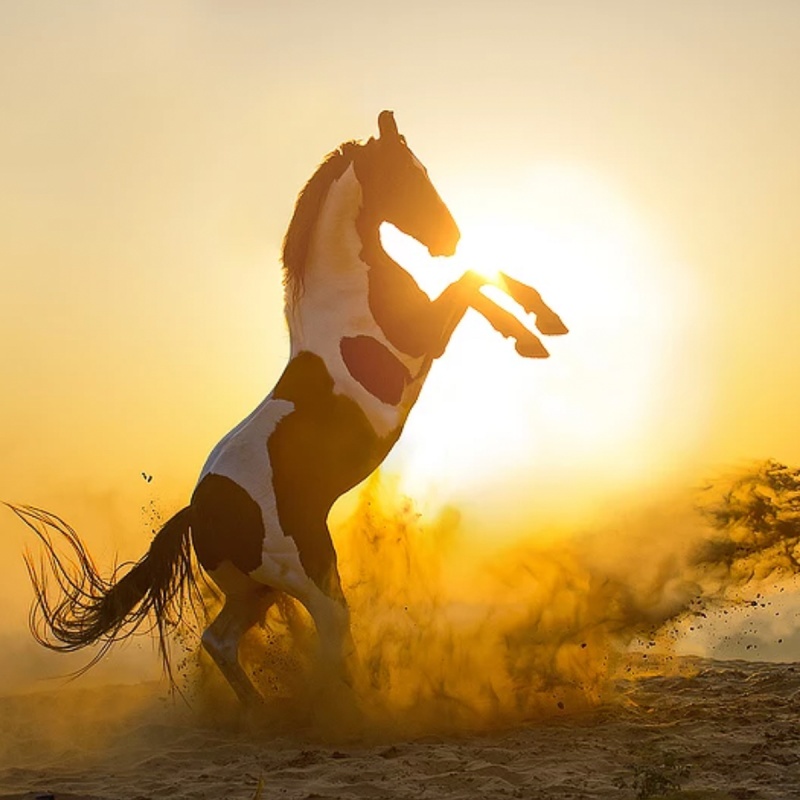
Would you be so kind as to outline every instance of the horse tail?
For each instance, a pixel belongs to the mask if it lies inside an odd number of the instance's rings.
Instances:
[[[159,649],[167,675],[174,684],[169,655],[168,632],[180,624],[188,607],[196,612],[204,605],[197,581],[197,568],[193,559],[190,531],[191,506],[179,511],[156,534],[147,553],[133,565],[124,564],[114,569],[109,580],[102,577],[77,533],[59,517],[34,507],[8,505],[12,510],[38,537],[45,547],[37,564],[30,553],[26,553],[25,561],[35,594],[29,620],[31,632],[38,642],[52,651],[70,652],[98,643],[99,649],[90,662],[75,674],[81,674],[98,662],[115,642],[135,635],[146,620],[150,623],[144,632],[157,632]],[[56,550],[51,533],[68,546],[69,556],[62,555]]]

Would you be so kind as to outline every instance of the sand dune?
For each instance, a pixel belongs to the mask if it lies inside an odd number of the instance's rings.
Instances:
[[[409,740],[382,733],[380,741],[365,735],[356,740],[324,742],[306,732],[278,735],[234,721],[211,724],[155,683],[87,689],[76,688],[0,698],[0,799],[15,800],[52,796],[58,800],[106,800],[126,798],[359,798],[653,798],[800,798],[800,666],[684,659],[672,674],[618,680],[615,699],[591,711],[571,716],[568,710],[549,720],[532,720],[514,729]]]

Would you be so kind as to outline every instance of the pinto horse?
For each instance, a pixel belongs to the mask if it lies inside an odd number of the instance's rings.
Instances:
[[[299,196],[283,247],[287,317],[291,343],[290,359],[277,384],[260,405],[215,446],[205,463],[189,505],[170,519],[156,535],[147,554],[120,578],[102,579],[75,532],[56,516],[32,507],[11,507],[42,539],[60,594],[53,599],[41,568],[27,562],[36,593],[31,628],[39,641],[55,650],[72,650],[100,642],[99,658],[115,640],[131,634],[147,617],[157,627],[167,670],[166,630],[177,617],[196,576],[196,561],[224,595],[222,610],[202,634],[202,643],[244,705],[258,703],[263,699],[239,662],[239,640],[283,593],[305,606],[315,625],[322,655],[343,669],[353,648],[349,630],[349,616],[326,518],[335,500],[376,470],[397,441],[435,359],[442,355],[456,326],[470,307],[478,311],[527,358],[548,356],[538,336],[480,292],[487,279],[469,271],[432,301],[382,247],[379,227],[387,221],[426,246],[431,255],[453,255],[460,236],[456,223],[398,129],[392,113],[384,110],[378,118],[379,136],[364,143],[347,142],[326,158]],[[563,323],[532,288],[503,275],[497,284],[535,318],[538,330],[546,335],[567,333]],[[65,537],[78,561],[72,567],[57,554],[49,529]]]

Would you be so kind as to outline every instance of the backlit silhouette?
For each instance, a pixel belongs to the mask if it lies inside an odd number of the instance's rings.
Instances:
[[[441,356],[468,306],[478,310],[500,334],[514,339],[517,352],[526,357],[548,356],[538,337],[479,291],[488,279],[468,272],[432,301],[382,247],[379,229],[387,221],[425,245],[432,255],[452,255],[460,236],[454,220],[396,126],[392,113],[384,110],[378,120],[380,136],[365,143],[347,142],[325,160],[300,194],[284,244],[286,311],[291,340],[290,360],[278,382],[261,404],[217,444],[205,463],[189,505],[170,519],[156,536],[148,553],[118,581],[101,579],[75,532],[58,518],[31,506],[12,508],[42,538],[60,593],[55,599],[46,590],[43,572],[29,565],[37,596],[33,628],[38,640],[55,650],[73,650],[95,642],[102,643],[98,659],[115,639],[131,634],[148,616],[155,619],[166,660],[164,637],[196,586],[192,553],[226,598],[222,610],[203,634],[202,643],[244,704],[262,700],[238,659],[240,637],[263,617],[282,592],[298,600],[309,611],[317,629],[321,653],[342,676],[351,649],[349,617],[326,519],[335,500],[369,475],[382,462],[399,437],[434,360]],[[497,283],[528,312],[537,314],[537,328],[545,334],[565,334],[567,329],[533,289],[504,275]],[[53,547],[48,530],[60,532],[75,552],[79,570],[71,571]]]

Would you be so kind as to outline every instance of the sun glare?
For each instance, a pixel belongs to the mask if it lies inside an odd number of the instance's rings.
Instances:
[[[435,366],[388,468],[401,473],[404,489],[421,501],[470,503],[510,514],[532,498],[563,511],[566,499],[573,510],[607,496],[611,488],[631,487],[691,447],[702,419],[702,380],[686,353],[696,305],[686,299],[694,294],[684,272],[671,263],[643,221],[595,176],[554,165],[532,170],[516,184],[476,195],[474,188],[455,193],[460,206],[451,205],[463,235],[456,257],[432,260],[421,246],[389,227],[384,232],[384,245],[414,276],[425,291],[434,296],[466,269],[474,269],[496,283],[499,270],[534,286],[570,329],[568,336],[542,338],[552,357],[546,360],[523,360],[476,312],[468,312],[445,354]],[[485,294],[517,315],[533,331],[533,320],[498,288],[489,285]]]

